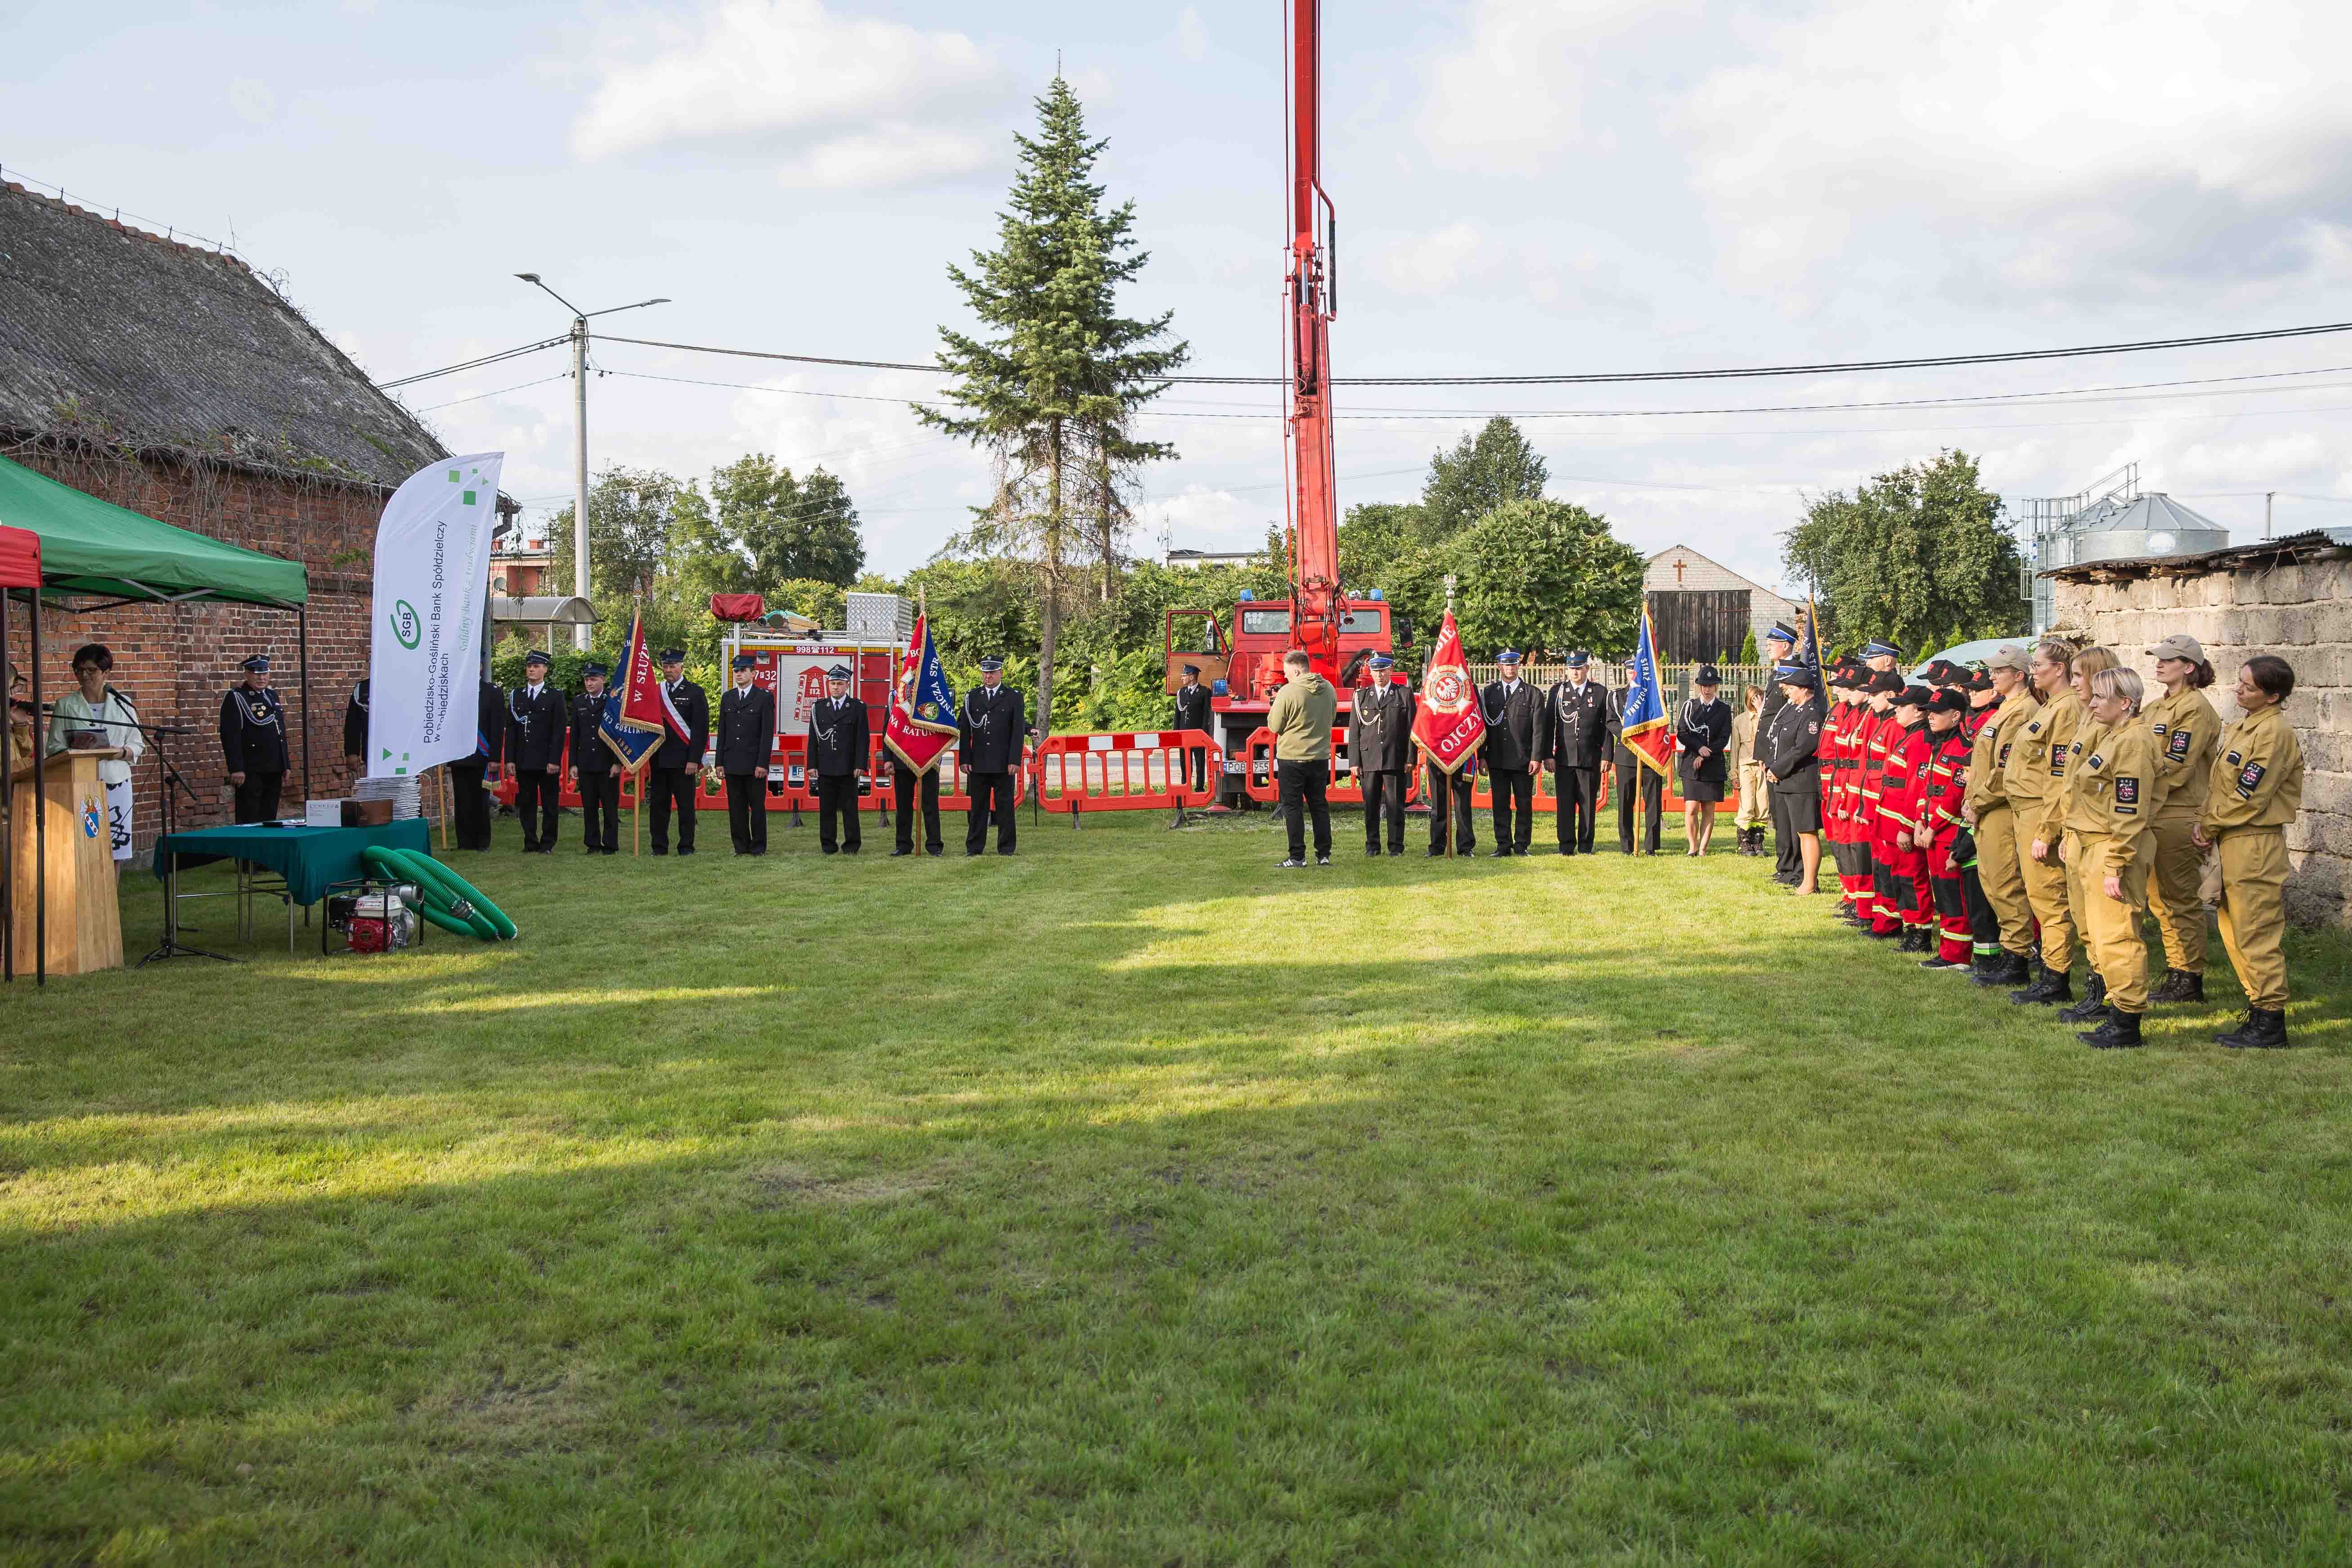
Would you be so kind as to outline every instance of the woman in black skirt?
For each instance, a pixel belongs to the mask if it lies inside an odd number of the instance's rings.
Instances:
[[[1685,803],[1684,816],[1688,856],[1700,857],[1707,853],[1718,803],[1724,799],[1727,774],[1727,754],[1734,718],[1729,705],[1719,699],[1720,675],[1715,666],[1703,666],[1693,679],[1696,694],[1685,701],[1676,727],[1678,781]]]

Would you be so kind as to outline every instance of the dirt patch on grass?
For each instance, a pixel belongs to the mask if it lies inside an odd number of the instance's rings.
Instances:
[[[799,1205],[862,1205],[884,1203],[940,1189],[948,1184],[949,1173],[937,1168],[895,1173],[826,1174],[787,1165],[769,1165],[752,1169],[743,1175],[752,1207],[766,1209]]]

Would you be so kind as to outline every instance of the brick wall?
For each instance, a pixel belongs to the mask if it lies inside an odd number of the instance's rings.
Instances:
[[[2129,582],[2054,583],[2054,626],[2086,632],[2153,682],[2155,663],[2143,651],[2168,633],[2196,636],[2214,665],[2218,680],[2207,693],[2226,722],[2242,716],[2230,694],[2245,658],[2264,652],[2283,657],[2296,672],[2297,688],[2284,708],[2303,749],[2306,768],[2303,816],[2285,831],[2292,868],[2287,891],[2290,916],[2303,924],[2352,925],[2346,895],[2352,887],[2352,552],[2335,551],[2303,562],[2180,577],[2150,576]]]
[[[367,669],[373,537],[384,498],[373,489],[37,448],[11,450],[14,460],[130,510],[214,538],[303,562],[309,573],[310,751],[312,795],[321,799],[348,795],[352,771],[341,753],[341,722],[350,693]],[[127,606],[77,616],[44,610],[45,697],[71,689],[71,652],[85,642],[104,642],[116,655],[112,683],[131,695],[146,722],[188,726],[197,732],[170,741],[170,757],[196,796],[178,801],[180,825],[194,827],[231,820],[233,811],[217,731],[221,698],[244,677],[237,663],[251,653],[267,652],[288,710],[292,769],[287,782],[284,811],[299,815],[303,798],[298,624],[295,614],[248,605]],[[142,856],[159,828],[158,771],[151,752],[135,774],[134,827]],[[9,658],[25,666],[27,644],[22,605],[12,606]]]

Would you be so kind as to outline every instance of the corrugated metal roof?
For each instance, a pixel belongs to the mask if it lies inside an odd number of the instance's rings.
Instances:
[[[2271,565],[2338,549],[2352,547],[2352,529],[2338,528],[2309,531],[2288,536],[2188,554],[2097,560],[2042,572],[2038,576],[2071,582],[2106,578],[2145,576],[2159,572],[2173,575],[2194,575]]]
[[[395,487],[417,469],[448,456],[435,437],[313,328],[298,310],[236,258],[162,238],[12,184],[0,184],[0,429],[24,437],[59,437],[193,452],[241,466]]]

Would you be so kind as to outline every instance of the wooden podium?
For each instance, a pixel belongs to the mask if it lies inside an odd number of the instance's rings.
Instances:
[[[97,764],[123,756],[119,749],[55,753],[45,762],[46,787],[38,805],[46,819],[47,887],[47,973],[68,975],[121,966],[123,958],[116,880],[103,787]],[[16,769],[12,780],[10,887],[16,973],[21,978],[35,973],[37,875],[34,767],[29,762]]]

